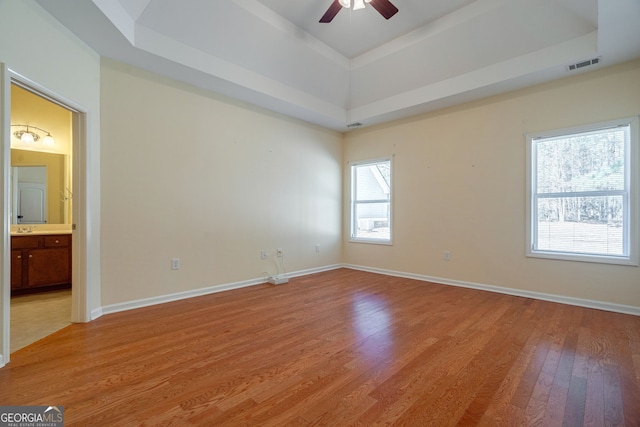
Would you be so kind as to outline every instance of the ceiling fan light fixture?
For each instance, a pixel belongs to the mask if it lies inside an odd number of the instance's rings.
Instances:
[[[365,8],[365,5],[364,0],[354,0],[354,3],[353,10],[357,10]]]
[[[351,4],[351,0],[339,0],[340,5],[345,8],[350,8]]]

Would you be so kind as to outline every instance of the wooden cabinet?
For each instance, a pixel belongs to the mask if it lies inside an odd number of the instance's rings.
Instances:
[[[11,236],[11,291],[27,291],[55,285],[71,285],[71,234],[62,234],[60,235],[43,235]]]

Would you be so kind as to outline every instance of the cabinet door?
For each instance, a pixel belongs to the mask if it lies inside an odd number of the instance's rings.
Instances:
[[[17,289],[22,288],[23,272],[23,252],[20,250],[11,250],[11,289]]]
[[[71,282],[71,261],[69,248],[53,248],[49,249],[33,249],[28,251],[28,286],[31,287],[47,285],[64,284]]]

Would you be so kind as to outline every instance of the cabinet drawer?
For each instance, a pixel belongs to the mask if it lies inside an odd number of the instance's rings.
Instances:
[[[71,235],[54,235],[52,236],[44,236],[44,248],[59,247],[69,247],[71,240]]]
[[[11,236],[11,249],[20,249],[39,248],[39,236]]]

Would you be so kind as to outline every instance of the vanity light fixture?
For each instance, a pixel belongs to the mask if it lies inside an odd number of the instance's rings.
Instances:
[[[41,137],[36,131],[39,131],[46,134],[42,139],[42,144],[46,146],[55,146],[55,141],[49,132],[43,129],[34,126],[17,124],[15,125],[12,124],[11,126],[21,128],[13,132],[14,136],[24,143],[30,144],[39,141]]]

